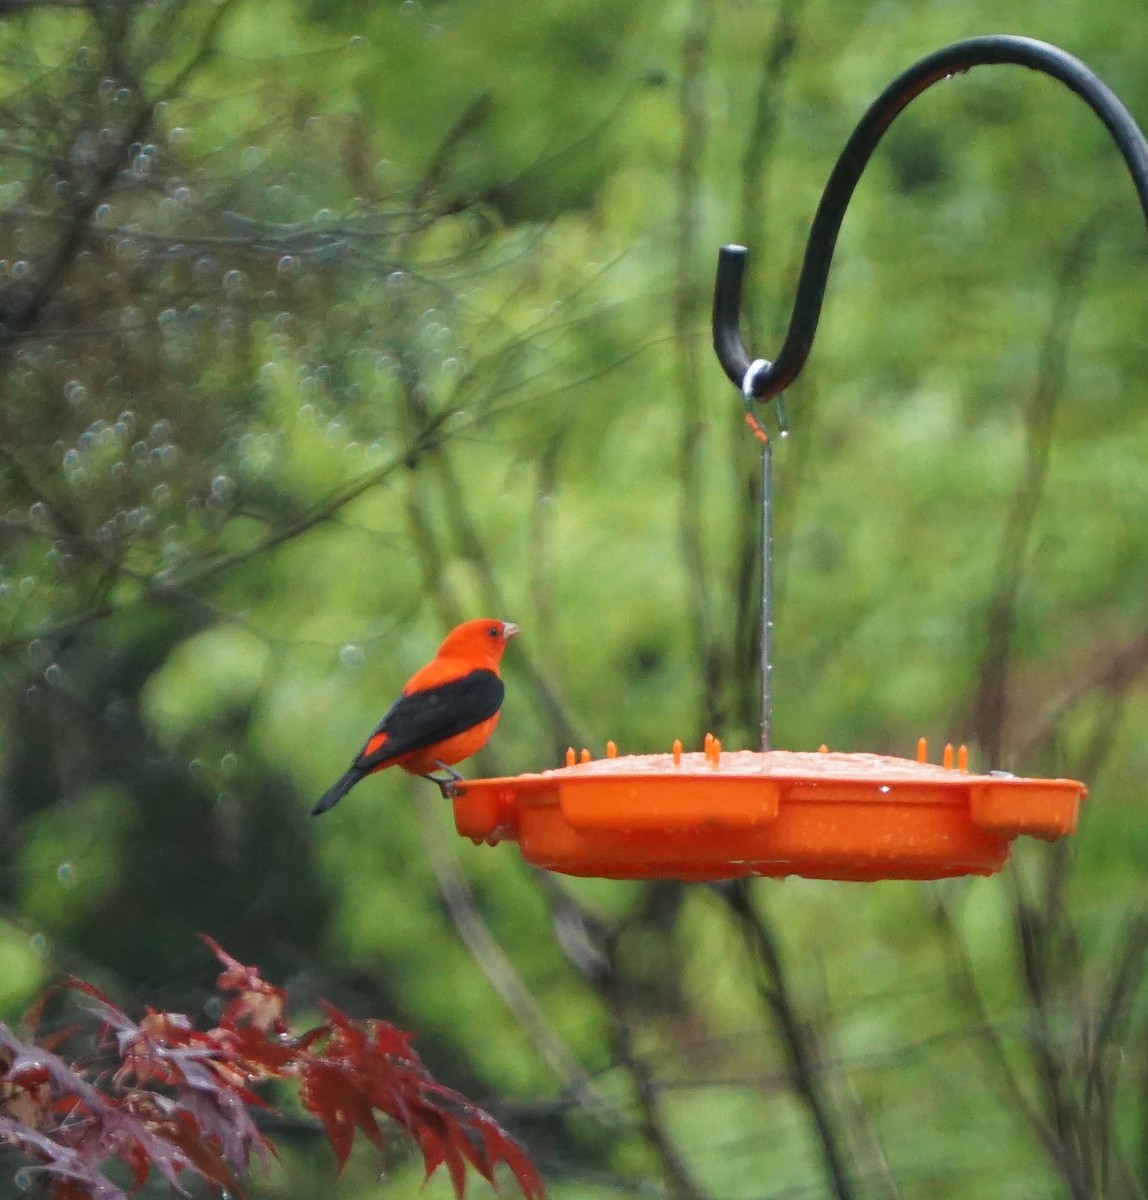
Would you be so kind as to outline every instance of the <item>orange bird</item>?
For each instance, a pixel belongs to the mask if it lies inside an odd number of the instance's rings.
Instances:
[[[393,765],[437,783],[445,798],[452,795],[455,783],[463,778],[451,767],[484,746],[497,724],[505,689],[498,670],[506,643],[520,631],[512,622],[482,618],[464,622],[449,633],[433,659],[409,678],[400,695],[383,717],[345,774],[328,790],[311,811],[316,816],[331,808],[365,776]],[[431,773],[437,769],[446,772],[444,777]]]

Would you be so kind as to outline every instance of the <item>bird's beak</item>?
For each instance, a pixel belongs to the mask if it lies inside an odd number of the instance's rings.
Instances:
[[[519,627],[515,624],[511,622],[502,622],[504,640],[509,640],[520,633]]]

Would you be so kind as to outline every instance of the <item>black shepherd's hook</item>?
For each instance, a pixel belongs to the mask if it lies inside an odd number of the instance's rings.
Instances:
[[[1132,176],[1148,223],[1148,143],[1133,117],[1109,87],[1082,62],[1053,45],[1012,35],[974,37],[951,45],[925,57],[895,79],[868,109],[846,144],[832,172],[813,221],[798,285],[792,316],[782,348],[775,361],[751,360],[740,339],[739,318],[747,250],[737,245],[724,245],[719,253],[713,312],[713,346],[729,379],[742,390],[748,406],[752,398],[765,402],[779,395],[798,376],[810,352],[817,327],[834,248],[847,205],[869,158],[889,125],[915,97],[940,80],[978,65],[1001,63],[1022,65],[1057,78],[1089,104],[1114,137]]]

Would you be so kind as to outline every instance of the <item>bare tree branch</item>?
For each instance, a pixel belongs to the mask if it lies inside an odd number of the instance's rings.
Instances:
[[[1047,474],[1055,416],[1063,392],[1071,335],[1082,301],[1084,282],[1095,258],[1098,227],[1094,220],[1081,229],[1065,254],[1059,273],[1053,305],[1040,350],[1037,376],[1023,415],[1026,431],[1025,463],[1002,534],[996,563],[984,645],[972,711],[973,732],[991,769],[1000,766],[1007,713],[1006,685],[1010,668],[1017,599],[1028,561],[1028,546]]]
[[[1069,1188],[1074,1200],[1095,1200],[1081,1169],[1079,1159],[1062,1140],[1056,1127],[1048,1123],[1026,1092],[1014,1067],[996,1024],[990,1017],[962,936],[953,921],[939,889],[933,892],[932,913],[946,957],[952,991],[972,1014],[979,1036],[1015,1110],[1025,1118]]]
[[[815,1034],[809,1022],[801,1017],[790,994],[789,983],[778,946],[769,927],[753,905],[749,880],[741,879],[718,886],[715,890],[733,916],[755,966],[755,982],[759,995],[770,1013],[786,1054],[791,1085],[805,1107],[812,1124],[826,1177],[838,1200],[852,1200],[856,1196],[846,1159],[846,1147],[836,1129],[836,1124],[822,1080],[821,1058]]]
[[[676,272],[672,312],[675,372],[680,405],[679,450],[680,515],[679,532],[688,583],[691,614],[689,626],[696,661],[701,671],[700,721],[709,730],[720,728],[725,714],[723,657],[713,614],[711,572],[704,550],[702,454],[706,428],[699,356],[699,319],[703,309],[697,281],[700,211],[700,172],[707,139],[705,96],[714,0],[692,0],[682,47],[682,79],[679,97],[681,136],[677,173]]]
[[[420,815],[425,844],[440,893],[458,933],[470,954],[545,1062],[561,1081],[565,1090],[587,1111],[605,1119],[618,1120],[614,1107],[597,1090],[568,1045],[559,1036],[482,916],[472,890],[453,857],[445,849],[441,835],[440,805],[433,802],[425,788],[412,788]]]
[[[762,54],[754,112],[741,163],[741,188],[738,224],[740,241],[745,245],[764,248],[770,245],[767,203],[770,165],[782,124],[785,85],[800,45],[800,20],[806,0],[781,0]],[[736,533],[734,594],[740,601],[735,607],[731,650],[734,664],[760,661],[760,631],[759,606],[753,602],[760,597],[760,568],[761,475],[755,443],[749,439],[739,411],[731,404],[730,455],[740,474],[739,504],[732,519]],[[751,671],[730,670],[733,716],[738,724],[753,729],[759,721],[759,689]],[[743,301],[743,322],[748,345],[762,344],[765,332],[758,289],[748,288]],[[793,490],[786,494],[786,508],[791,508]]]

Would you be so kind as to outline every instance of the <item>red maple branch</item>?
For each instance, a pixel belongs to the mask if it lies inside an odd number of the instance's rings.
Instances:
[[[49,1038],[24,1040],[0,1023],[0,1141],[22,1152],[42,1175],[51,1200],[127,1200],[156,1173],[178,1192],[185,1193],[184,1181],[197,1177],[213,1192],[241,1193],[254,1162],[265,1164],[275,1148],[253,1119],[252,1109],[266,1106],[255,1089],[270,1078],[297,1084],[303,1105],[318,1121],[343,1169],[357,1129],[382,1150],[385,1118],[391,1120],[420,1149],[427,1176],[445,1164],[458,1200],[463,1200],[468,1166],[493,1184],[498,1166],[505,1163],[526,1200],[543,1200],[545,1187],[525,1152],[488,1113],[433,1078],[411,1045],[412,1037],[385,1021],[352,1019],[327,1003],[323,1023],[300,1034],[292,1034],[286,1019],[287,993],[204,937],[223,967],[216,988],[229,997],[215,1028],[200,1030],[189,1016],[149,1009],[137,1023],[92,985],[72,979],[66,985],[88,997],[88,1012],[97,1019],[94,1061],[82,1067],[55,1053]],[[116,1161],[126,1166],[132,1184],[128,1193],[106,1173]]]

